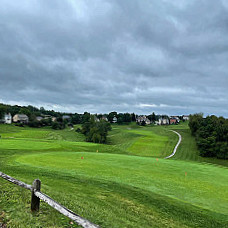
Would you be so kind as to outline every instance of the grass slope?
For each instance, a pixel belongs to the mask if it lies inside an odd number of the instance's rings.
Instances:
[[[228,225],[227,219],[228,213],[228,194],[227,189],[228,178],[227,161],[222,161],[215,159],[210,160],[199,158],[194,139],[190,135],[187,123],[178,126],[158,127],[142,127],[133,124],[125,126],[114,125],[108,140],[108,145],[102,145],[84,142],[84,136],[68,129],[61,131],[54,131],[50,129],[41,129],[21,128],[12,126],[0,125],[0,134],[2,138],[0,142],[0,170],[30,184],[36,178],[40,178],[42,182],[42,190],[58,201],[77,213],[104,227],[224,227]],[[29,209],[30,195],[29,191],[20,188],[0,179],[0,222],[6,222],[11,227],[78,227],[47,205],[42,202],[40,214],[31,214]],[[161,159],[171,153],[178,139],[177,135],[168,130],[175,129],[182,134],[183,141],[173,159]]]

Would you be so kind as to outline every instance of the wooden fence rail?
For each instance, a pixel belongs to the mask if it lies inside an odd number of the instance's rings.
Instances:
[[[32,195],[31,200],[31,210],[34,211],[39,211],[40,200],[44,201],[45,202],[65,216],[69,218],[79,225],[80,225],[84,228],[99,228],[99,226],[92,223],[86,219],[83,218],[73,212],[67,208],[58,203],[48,196],[40,192],[41,184],[40,180],[34,180],[33,185],[29,185],[25,183],[7,175],[1,172],[0,173],[0,177],[1,177],[6,180],[19,186],[31,191]]]

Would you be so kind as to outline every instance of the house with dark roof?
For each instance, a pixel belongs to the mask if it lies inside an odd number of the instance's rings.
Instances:
[[[68,115],[63,115],[62,118],[64,120],[69,120],[71,117]]]
[[[171,116],[170,120],[170,124],[178,124],[178,122],[176,118],[172,118]]]
[[[17,114],[13,116],[13,122],[18,123],[28,123],[29,121],[29,119],[27,115],[23,114]]]
[[[36,118],[37,121],[41,121],[43,118],[44,117],[38,116]]]

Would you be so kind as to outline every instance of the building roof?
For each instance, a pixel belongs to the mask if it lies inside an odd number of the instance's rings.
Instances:
[[[65,119],[69,119],[71,117],[68,115],[63,115],[62,118]]]
[[[19,118],[28,118],[28,116],[24,114],[15,114],[18,115]]]

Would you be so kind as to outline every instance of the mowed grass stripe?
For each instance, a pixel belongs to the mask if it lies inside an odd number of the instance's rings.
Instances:
[[[168,160],[148,158],[133,156],[106,154],[97,154],[84,152],[72,153],[66,153],[56,152],[54,153],[48,153],[28,155],[21,156],[16,159],[16,162],[24,166],[28,165],[37,168],[45,169],[49,172],[60,170],[63,172],[73,176],[77,175],[113,181],[133,186],[181,200],[207,209],[228,215],[228,201],[226,197],[228,194],[227,186],[228,180],[228,170],[224,168],[222,173],[220,168],[203,164],[188,162],[186,167],[186,162],[173,160]],[[37,161],[35,167],[33,161]]]

